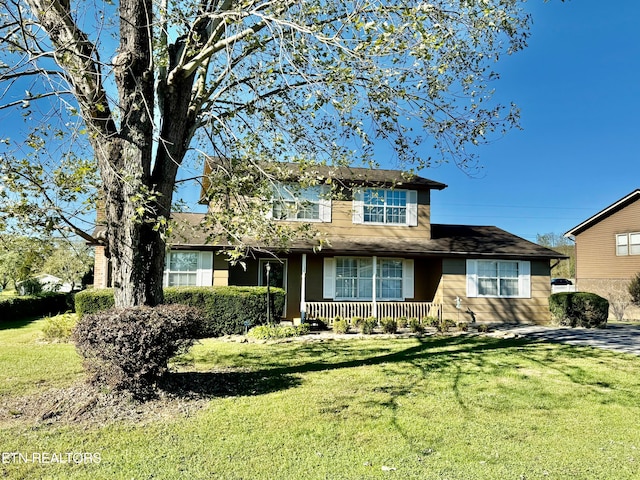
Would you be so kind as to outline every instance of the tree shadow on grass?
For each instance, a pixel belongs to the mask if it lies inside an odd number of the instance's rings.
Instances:
[[[169,372],[158,385],[160,390],[173,397],[186,398],[208,398],[242,396],[253,396],[262,395],[295,387],[301,384],[301,379],[291,374],[277,373],[267,370],[258,371],[194,372]]]
[[[37,320],[41,319],[43,317],[39,317],[30,317],[18,320],[3,321],[5,320],[0,321],[0,331],[4,330],[13,329],[19,329],[24,327]]]
[[[232,396],[249,396],[266,394],[299,386],[303,380],[301,376],[306,373],[330,371],[348,368],[407,362],[422,370],[423,375],[449,366],[457,356],[513,347],[525,343],[521,340],[509,340],[480,337],[454,336],[456,337],[416,338],[419,344],[397,351],[389,352],[388,346],[379,348],[366,343],[362,349],[354,349],[351,341],[335,341],[318,343],[300,344],[290,350],[274,352],[279,360],[267,367],[254,369],[244,368],[205,372],[169,372],[158,387],[171,396],[187,398],[210,398]],[[317,361],[295,364],[295,359],[319,356]],[[344,358],[352,355],[358,355],[355,359],[333,361],[332,358]]]
[[[539,340],[523,338],[501,338],[461,335],[457,336],[415,337],[411,345],[404,349],[390,351],[389,343],[385,342],[379,347],[368,341],[358,345],[358,341],[345,340],[292,344],[273,352],[273,356],[257,367],[242,367],[205,372],[172,372],[166,375],[160,386],[161,390],[172,396],[190,398],[208,398],[232,396],[254,396],[293,388],[302,384],[304,374],[367,366],[405,363],[421,372],[422,377],[447,369],[456,368],[460,361],[471,362],[478,368],[489,367],[483,354],[495,351],[514,349],[521,354],[525,349],[541,344]],[[591,356],[595,358],[607,354],[578,347],[561,347],[564,356],[580,358]],[[459,371],[452,373],[453,389],[457,388],[459,376],[463,374]],[[315,357],[317,360],[297,362],[303,359]]]

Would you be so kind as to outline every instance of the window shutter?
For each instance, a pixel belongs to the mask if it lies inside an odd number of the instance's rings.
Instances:
[[[413,298],[415,297],[414,288],[414,259],[404,259],[403,262],[403,281],[402,286],[403,290],[402,294],[404,300]]]
[[[323,279],[323,298],[328,299],[335,299],[335,258],[324,258]]]
[[[518,261],[519,281],[519,298],[531,298],[531,269],[529,261]]]
[[[319,202],[319,214],[321,222],[330,223],[332,220],[332,214],[331,210],[332,204],[330,195],[331,195],[330,189],[324,186],[321,190]]]
[[[163,273],[163,287],[168,287],[169,281],[169,272],[170,260],[171,252],[170,250],[166,252],[165,259],[165,265]]]
[[[364,223],[364,193],[360,190],[353,190],[353,213],[352,224],[360,224]]]
[[[199,286],[213,286],[213,252],[209,251],[203,251],[199,253],[199,268],[198,268],[196,284]]]
[[[477,260],[468,259],[466,262],[466,273],[467,295],[468,298],[473,298],[478,296],[477,279]]]
[[[407,216],[407,224],[410,226],[418,226],[418,208],[417,191],[413,190],[409,190],[407,193],[407,210],[406,214]]]

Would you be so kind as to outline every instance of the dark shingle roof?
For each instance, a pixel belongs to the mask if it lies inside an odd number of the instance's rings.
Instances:
[[[323,179],[341,180],[343,182],[350,185],[408,187],[420,190],[429,190],[433,189],[442,190],[448,186],[445,184],[399,170],[380,169],[340,166],[333,166],[317,165],[309,167],[305,170],[305,175],[315,175]],[[292,175],[291,179],[295,179],[300,168],[297,164],[290,163],[285,165],[291,170]]]
[[[399,170],[380,169],[343,166],[331,166],[319,164],[315,165],[302,165],[295,163],[274,162],[265,166],[265,170],[270,172],[276,177],[283,181],[296,181],[303,177],[308,178],[315,178],[322,181],[330,180],[334,182],[348,186],[368,186],[408,188],[418,190],[442,190],[448,185]],[[201,202],[205,203],[205,193],[209,187],[208,175],[219,168],[224,161],[218,158],[210,158],[205,164],[204,177],[202,185]],[[225,171],[224,167],[219,170]]]
[[[448,225],[432,224],[432,239],[424,239],[388,236],[382,237],[346,237],[328,236],[329,245],[322,247],[322,252],[334,254],[367,255],[377,254],[382,255],[398,255],[422,257],[466,257],[552,259],[568,258],[566,256],[555,251],[541,246],[493,226]],[[203,246],[207,245],[206,236],[197,226],[204,218],[204,214],[193,214],[177,213],[172,216],[179,226],[174,231],[174,246],[180,248]],[[315,246],[310,242],[298,242],[290,246],[289,251],[309,251]],[[208,247],[225,247],[226,245],[209,244]]]

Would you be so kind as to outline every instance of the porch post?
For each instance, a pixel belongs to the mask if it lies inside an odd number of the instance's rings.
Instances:
[[[377,293],[377,256],[373,256],[373,260],[372,265],[373,263],[372,284],[372,316],[377,318],[377,305],[376,301]]]
[[[302,257],[301,282],[300,303],[301,323],[304,323],[306,315],[306,280],[307,258],[307,254],[303,252]]]

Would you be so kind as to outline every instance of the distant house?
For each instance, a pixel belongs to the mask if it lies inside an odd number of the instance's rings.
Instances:
[[[640,189],[636,189],[568,231],[565,235],[574,237],[576,246],[576,285],[578,290],[592,292],[613,300],[624,297],[630,279],[640,272]]]
[[[56,292],[67,293],[72,291],[72,285],[69,283],[64,281],[60,278],[50,274],[40,274],[34,277],[34,278],[38,280],[42,286],[42,290],[46,292]],[[19,286],[24,282],[18,282],[17,287],[19,292],[24,293]]]
[[[207,243],[205,234],[192,229],[193,233],[173,244],[167,256],[164,285],[264,285],[269,264],[271,284],[285,288],[287,293],[284,317],[289,319],[370,316],[420,317],[428,315],[460,321],[545,323],[549,321],[550,262],[566,256],[492,226],[431,224],[431,193],[446,188],[444,184],[417,176],[406,178],[400,171],[353,168],[316,167],[315,177],[323,180],[319,186],[301,190],[281,188],[282,193],[272,206],[269,216],[283,222],[309,222],[327,237],[328,244],[318,251],[311,242],[298,241],[285,251],[272,250],[277,257],[266,253],[247,259],[245,268],[230,265],[221,253],[226,246]],[[103,287],[109,284],[108,264],[99,246],[96,251],[95,287]],[[173,217],[179,223],[196,226],[204,219],[204,214],[176,213]],[[345,187],[346,192],[337,197],[330,194],[329,184],[336,182]]]

